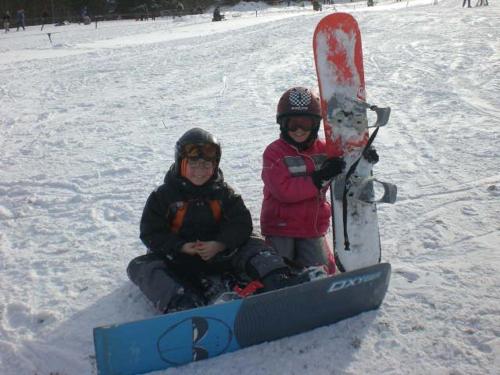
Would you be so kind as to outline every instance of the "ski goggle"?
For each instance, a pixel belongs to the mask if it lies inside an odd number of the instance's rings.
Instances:
[[[218,156],[218,149],[217,145],[210,143],[205,143],[201,144],[187,144],[182,147],[181,154],[182,158],[186,158],[192,160],[201,159],[212,162],[217,160]]]
[[[214,161],[210,161],[202,159],[192,159],[188,158],[187,160],[187,164],[188,164],[190,168],[197,169],[210,169],[214,167]]]
[[[311,131],[315,128],[316,125],[314,121],[311,120],[306,122],[306,121],[297,122],[290,120],[288,120],[287,126],[287,130],[291,132],[294,132],[300,129],[306,132]]]

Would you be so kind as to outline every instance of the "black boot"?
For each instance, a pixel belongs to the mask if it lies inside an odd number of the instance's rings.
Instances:
[[[288,287],[300,284],[304,282],[310,281],[308,275],[303,275],[301,274],[297,275],[293,274],[287,269],[280,269],[269,274],[262,278],[262,283],[264,286],[260,291],[265,292]]]
[[[200,278],[200,282],[203,293],[207,301],[207,305],[220,303],[229,301],[240,298],[237,293],[233,291],[233,286],[237,284],[233,275],[227,274],[223,274],[221,275],[215,275],[203,276]]]
[[[181,311],[195,308],[207,305],[206,304],[205,301],[200,295],[193,291],[188,290],[181,288],[177,293],[170,301],[167,308],[163,313],[169,313]]]

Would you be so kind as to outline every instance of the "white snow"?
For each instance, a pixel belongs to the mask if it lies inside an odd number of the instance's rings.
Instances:
[[[335,8],[327,4],[322,12],[312,12],[311,7],[270,7],[255,2],[226,11],[227,22],[211,23],[211,14],[150,22],[118,21],[87,25],[47,26],[42,33],[39,26],[0,35],[0,373],[8,375],[41,374],[96,374],[92,334],[95,326],[150,317],[156,313],[124,273],[129,260],[145,251],[138,238],[138,225],[146,197],[161,181],[173,158],[175,141],[185,130],[198,125],[218,135],[223,145],[222,165],[227,181],[241,193],[252,212],[257,232],[262,192],[260,176],[261,155],[266,145],[278,136],[274,110],[281,92],[294,85],[316,86],[311,34],[320,19]],[[459,0],[382,2],[368,9],[363,2],[334,6],[353,13],[362,27],[368,101],[392,108],[392,119],[374,141],[382,160],[374,169],[378,178],[399,184],[399,201],[393,206],[378,206],[384,260],[393,263],[392,282],[382,308],[324,328],[167,371],[171,374],[424,374],[500,374],[500,165],[499,161],[500,85],[500,4],[492,0],[489,7],[466,9]]]

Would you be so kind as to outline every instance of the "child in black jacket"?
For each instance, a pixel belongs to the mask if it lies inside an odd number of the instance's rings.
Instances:
[[[214,136],[202,129],[194,128],[185,133],[176,143],[175,162],[165,176],[164,184],[159,187],[149,196],[144,209],[140,226],[140,238],[148,249],[148,253],[132,260],[127,269],[129,277],[154,304],[156,308],[163,312],[177,311],[210,304],[220,293],[225,292],[231,287],[256,279],[262,282],[264,291],[280,288],[297,282],[298,278],[294,279],[282,258],[262,240],[252,235],[252,221],[251,216],[243,201],[224,180],[222,172],[218,167],[221,156],[221,148]]]

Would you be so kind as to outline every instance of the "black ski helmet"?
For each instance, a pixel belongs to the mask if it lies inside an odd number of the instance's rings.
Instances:
[[[287,90],[281,97],[278,103],[276,119],[278,124],[283,125],[283,120],[290,116],[301,115],[310,116],[318,120],[318,126],[322,117],[321,114],[321,109],[320,98],[313,92],[309,89],[304,87],[294,87]]]
[[[178,176],[180,171],[181,160],[185,157],[184,152],[185,146],[191,144],[201,146],[206,144],[210,144],[216,146],[216,156],[215,160],[216,164],[214,169],[217,170],[221,157],[221,149],[220,144],[216,138],[212,134],[205,130],[200,128],[192,128],[183,134],[176,143],[175,148],[175,171]]]

